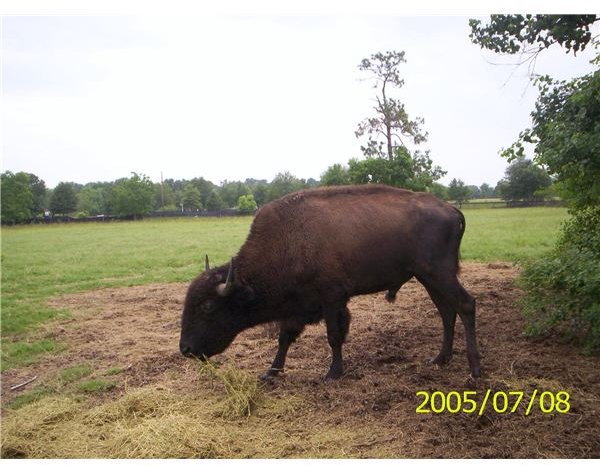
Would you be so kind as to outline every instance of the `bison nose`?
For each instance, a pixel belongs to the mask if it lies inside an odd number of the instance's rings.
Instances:
[[[185,356],[191,356],[191,348],[187,345],[184,344],[180,342],[179,348],[180,346],[180,352]]]

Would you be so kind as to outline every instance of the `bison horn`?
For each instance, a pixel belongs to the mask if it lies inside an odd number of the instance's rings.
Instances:
[[[233,286],[233,257],[230,262],[229,267],[227,278],[225,284],[219,284],[217,288],[218,294],[222,296],[226,296],[230,294]]]
[[[210,270],[209,261],[208,255],[206,255],[205,258],[205,272],[208,272]]]

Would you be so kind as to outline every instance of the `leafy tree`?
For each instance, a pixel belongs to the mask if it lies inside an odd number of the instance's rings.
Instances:
[[[286,172],[277,174],[270,184],[269,189],[269,200],[277,199],[285,195],[305,188],[305,182],[286,171]]]
[[[206,205],[207,200],[211,193],[216,188],[215,184],[207,180],[202,177],[198,178],[194,178],[188,182],[195,186],[198,190],[200,194],[200,201],[202,205]]]
[[[115,182],[111,195],[111,203],[113,212],[117,215],[124,216],[132,216],[135,218],[142,216],[150,212],[152,208],[153,193],[154,193],[153,185],[148,176],[132,173],[132,177],[121,179]]]
[[[35,206],[34,196],[31,189],[30,178],[28,174],[21,172],[14,174],[10,171],[6,171],[0,175],[1,203],[1,219],[3,224],[12,224],[24,222],[31,219]]]
[[[172,189],[172,185],[167,183],[163,181],[163,183],[153,183],[153,210],[175,210],[176,201],[175,194]]]
[[[481,196],[481,192],[479,187],[475,185],[467,185],[467,189],[468,188],[470,192],[470,196],[468,196],[472,199],[479,199]]]
[[[269,186],[266,181],[263,183],[252,186],[252,193],[255,200],[258,206],[261,206],[268,202],[269,190]]]
[[[232,207],[236,206],[239,197],[251,193],[247,186],[243,183],[239,181],[232,182],[224,181],[221,185],[219,192],[221,197],[227,206],[228,207]]]
[[[404,84],[404,80],[400,78],[399,68],[400,64],[405,63],[404,52],[389,51],[384,53],[376,53],[362,60],[358,68],[366,74],[370,80],[374,82],[373,87],[380,92],[376,95],[375,116],[367,118],[360,123],[355,133],[356,137],[368,136],[367,145],[360,148],[366,157],[387,157],[391,161],[394,157],[394,149],[400,146],[404,146],[403,138],[409,138],[416,144],[426,141],[426,134],[421,131],[420,127],[424,122],[423,118],[410,119],[402,103],[398,99],[391,97],[391,90],[400,89]]]
[[[418,152],[412,157],[405,147],[396,147],[392,159],[376,157],[368,157],[362,160],[350,159],[348,173],[351,184],[357,184],[371,183],[386,184],[393,186],[406,188],[418,191],[424,191],[431,187],[433,183],[446,173],[439,167],[433,165],[428,153],[422,154]]]
[[[320,184],[324,186],[345,185],[350,184],[350,179],[348,169],[340,164],[334,164],[327,169],[321,176]]]
[[[47,204],[47,199],[48,191],[46,187],[45,182],[34,174],[28,173],[29,178],[30,182],[30,188],[33,195],[34,200],[33,215],[43,215]]]
[[[225,203],[219,194],[216,189],[213,189],[208,197],[205,205],[207,210],[212,211],[216,211],[224,209],[226,207]]]
[[[54,215],[65,215],[76,211],[78,202],[77,195],[74,184],[69,182],[61,182],[53,190],[50,201],[50,209]]]
[[[562,189],[564,195],[572,201],[576,208],[600,203],[600,156],[600,70],[570,81],[556,81],[547,76],[536,79],[541,92],[532,115],[533,126],[521,132],[519,140],[503,153],[510,161],[523,156],[525,143],[535,144],[534,155],[536,162],[547,167],[549,173],[555,176]]]
[[[495,196],[495,190],[489,184],[485,183],[484,183],[479,187],[480,197],[485,199],[492,198]]]
[[[448,194],[448,188],[442,184],[441,183],[433,182],[429,190],[429,192],[440,199],[444,200],[448,200],[449,199]]]
[[[461,205],[470,198],[471,191],[464,183],[463,181],[459,179],[453,178],[448,187],[448,198],[457,202],[459,208],[463,206]]]
[[[186,185],[183,193],[182,200],[183,208],[190,210],[198,210],[202,209],[201,196],[200,192],[197,187],[190,183]]]
[[[254,213],[257,209],[257,204],[252,194],[242,195],[238,200],[237,207],[238,212],[244,214],[249,214]]]
[[[412,169],[412,173],[407,182],[406,188],[416,191],[425,191],[431,188],[434,182],[438,180],[447,173],[439,166],[433,164],[433,162],[429,156],[429,150],[424,153],[417,151],[412,155],[411,165]],[[404,150],[408,156],[408,151],[403,148],[399,148],[398,151]]]
[[[314,178],[310,177],[312,178],[305,179],[307,180],[301,179],[304,185],[304,189],[310,189],[315,188],[320,186],[320,182]]]
[[[107,204],[107,191],[104,187],[91,184],[82,188],[78,195],[78,204],[77,209],[90,215],[96,215],[104,213],[108,211]]]
[[[468,24],[471,28],[470,38],[475,44],[498,53],[514,54],[519,52],[536,53],[556,43],[565,48],[568,54],[571,50],[575,54],[579,51],[585,49],[592,39],[590,26],[599,19],[596,15],[529,15],[491,15],[489,24],[483,25],[480,20],[470,19]]]
[[[504,182],[500,188],[501,197],[506,200],[512,201],[516,200],[535,201],[540,200],[544,197],[539,192],[551,185],[552,181],[550,177],[544,169],[534,164],[533,161],[523,158],[519,158],[512,162],[506,170]]]

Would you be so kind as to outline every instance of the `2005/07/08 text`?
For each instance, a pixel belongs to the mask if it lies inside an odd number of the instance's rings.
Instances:
[[[571,407],[569,393],[565,391],[555,392],[534,390],[529,397],[524,391],[497,391],[492,393],[492,389],[487,389],[481,401],[477,391],[465,391],[461,393],[454,391],[446,393],[439,391],[430,392],[421,390],[416,393],[417,397],[423,397],[423,401],[416,407],[416,414],[440,414],[446,412],[453,414],[460,413],[483,415],[488,408],[497,414],[514,413],[523,405],[526,416],[530,415],[533,409],[537,409],[545,414],[555,413],[564,414],[568,413]]]

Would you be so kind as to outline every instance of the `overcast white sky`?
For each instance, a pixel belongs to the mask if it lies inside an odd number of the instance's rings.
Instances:
[[[513,62],[518,58],[503,59],[470,43],[468,16],[342,16],[309,17],[156,15],[151,17],[39,16],[2,17],[2,170],[31,172],[44,179],[50,188],[62,181],[85,182],[114,180],[138,171],[159,182],[161,170],[165,178],[186,179],[202,176],[216,183],[224,180],[271,179],[279,172],[286,170],[301,178],[318,178],[329,165],[360,156],[360,143],[353,134],[359,121],[372,114],[374,91],[357,70],[360,60],[378,51],[404,50],[408,61],[400,68],[406,84],[398,93],[411,117],[422,116],[430,138],[420,148],[430,150],[433,161],[449,172],[442,182],[461,177],[467,184],[495,183],[503,176],[507,163],[497,153],[514,141],[520,130],[527,127],[537,92],[528,82],[527,69],[491,64]],[[535,72],[566,78],[592,71],[590,50],[574,58],[556,47],[539,56]]]

